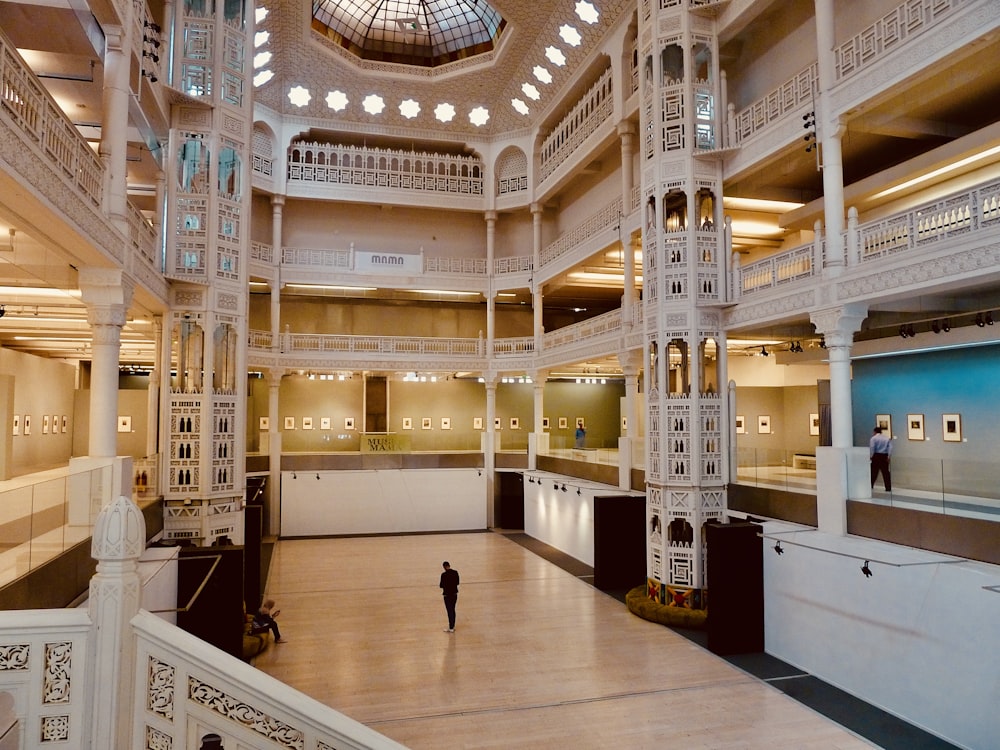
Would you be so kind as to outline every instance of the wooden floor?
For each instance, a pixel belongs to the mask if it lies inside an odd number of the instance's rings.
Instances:
[[[574,748],[793,748],[840,749],[873,747],[869,743],[666,628],[635,617],[619,602],[497,533],[474,533],[391,537],[280,541],[275,547],[266,593],[277,601],[284,644],[273,644],[255,661],[258,668],[415,750],[447,748]],[[438,583],[442,560],[449,560],[461,575],[456,633],[444,633],[447,622]]]

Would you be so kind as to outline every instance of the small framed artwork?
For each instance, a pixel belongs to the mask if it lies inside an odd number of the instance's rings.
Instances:
[[[627,417],[622,415],[621,420],[621,429],[626,432],[628,428],[627,423]]]
[[[313,417],[302,417],[302,430],[313,430]]]
[[[49,434],[49,424],[50,426],[49,417],[47,414],[43,415],[42,430],[42,434]],[[120,429],[119,427],[119,431],[123,431]]]
[[[567,429],[568,425],[568,417],[558,417],[558,429]]]
[[[921,441],[925,440],[924,418],[924,414],[907,414],[907,436],[908,440]]]
[[[413,428],[412,417],[403,417],[402,420],[402,430],[412,430]]]
[[[519,417],[511,417],[509,421],[510,429],[515,430],[519,429]]]
[[[770,419],[769,415],[758,415],[758,434],[771,434],[771,426]]]
[[[296,422],[294,416],[286,416],[284,419],[284,430],[296,430]]]
[[[24,435],[27,436],[31,434],[31,415],[25,414],[23,420],[23,425]]]
[[[120,433],[124,433],[131,432],[132,423],[131,416],[125,415],[119,415],[117,423],[117,431]],[[43,419],[47,424],[47,416]]]
[[[344,420],[344,430],[355,430],[355,417],[346,417]]]
[[[735,426],[737,434],[745,434],[746,431],[745,426],[745,416],[741,415],[737,415],[735,418]]]
[[[62,415],[61,420],[61,432],[66,433],[68,429],[68,415]]]
[[[943,440],[947,442],[962,442],[961,423],[960,414],[955,413],[951,414],[942,414],[942,432]]]
[[[581,417],[577,417],[575,421],[576,425],[577,428],[581,428],[586,429],[585,418]]]
[[[59,431],[59,415],[52,415],[51,427],[51,431],[54,435]]]
[[[269,431],[269,417],[264,416],[259,418],[259,431]]]
[[[428,430],[432,429],[432,419],[429,417],[423,417],[421,423],[421,429]]]
[[[892,436],[891,423],[891,416],[888,414],[877,414],[875,418],[875,426],[882,428],[883,433],[885,433],[890,437]]]
[[[451,422],[450,417],[442,417],[440,420],[440,429],[445,430],[451,430]]]
[[[16,436],[20,435],[21,425],[21,419],[20,415],[13,415],[12,435]]]
[[[497,430],[502,430],[502,422],[501,418],[498,417],[494,419],[494,429]]]
[[[483,430],[483,417],[474,417],[473,424],[473,429],[478,430]]]
[[[321,417],[320,422],[320,430],[330,430],[332,427],[332,418],[328,417]]]
[[[548,430],[550,427],[550,421],[549,417],[543,417],[542,420],[542,426],[543,430]]]
[[[809,434],[812,436],[817,436],[820,434],[820,430],[819,413],[809,413]]]

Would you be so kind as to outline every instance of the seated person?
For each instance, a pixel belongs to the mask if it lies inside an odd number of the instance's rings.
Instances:
[[[288,642],[281,638],[280,632],[275,619],[281,610],[274,609],[275,603],[273,599],[267,599],[262,604],[258,611],[254,616],[252,622],[252,632],[259,633],[271,631],[276,643],[283,643]]]

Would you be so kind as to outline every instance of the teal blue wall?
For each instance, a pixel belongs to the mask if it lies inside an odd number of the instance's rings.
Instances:
[[[1000,346],[993,345],[963,349],[854,361],[852,367],[852,386],[854,445],[866,446],[877,414],[889,413],[892,418],[892,430],[895,437],[894,454],[904,457],[987,462],[996,461],[996,449],[1000,442]],[[962,442],[943,442],[942,437],[942,416],[946,413],[957,413],[961,415]],[[907,440],[906,414],[924,414],[925,438],[923,442]]]

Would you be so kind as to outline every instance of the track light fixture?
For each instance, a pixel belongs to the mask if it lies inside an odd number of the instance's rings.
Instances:
[[[985,312],[985,321],[986,325],[990,326],[994,325],[994,320],[993,316],[992,311]]]
[[[769,353],[764,345],[762,345],[760,354],[765,357],[769,356]]]
[[[297,479],[297,474],[294,472],[292,472],[292,477],[293,479]]]
[[[578,487],[577,489],[577,493],[576,493],[578,496],[582,495],[582,489]]]
[[[0,305],[0,318],[4,317],[5,313],[6,315],[5,305],[1,304]]]
[[[825,337],[821,337],[821,338],[818,345],[820,349],[824,349],[824,351],[827,347],[825,340]]]
[[[811,111],[803,115],[803,126],[808,132],[802,139],[808,144],[805,150],[807,153],[812,151],[817,148],[816,137],[817,139],[815,112]]]
[[[154,72],[150,71],[144,71],[142,75],[149,79],[152,84],[158,81],[158,79]]]
[[[986,324],[984,319],[982,313],[977,313],[975,317],[975,324],[979,327],[984,327]]]
[[[908,338],[909,337],[914,337],[915,333],[914,328],[912,324],[908,324],[906,328]]]
[[[865,559],[863,566],[861,567],[861,571],[866,578],[870,578],[873,574],[869,566],[869,561]]]
[[[784,554],[784,550],[781,546],[781,540],[777,540],[773,548],[776,554],[780,556],[780,555]]]
[[[317,472],[315,476],[316,480],[320,480],[320,476]]]
[[[554,482],[553,487],[554,490],[558,490],[559,488],[559,484]]]
[[[566,492],[567,492],[567,488],[565,484],[564,483],[561,487],[561,491]]]
[[[144,21],[144,28],[150,29],[154,34],[160,34],[162,28],[158,24],[148,21]]]
[[[931,323],[931,329],[933,333],[938,334],[941,332],[940,322],[936,320]]]
[[[948,333],[946,332],[950,332],[951,328],[949,320],[945,319],[942,323],[942,331]]]

